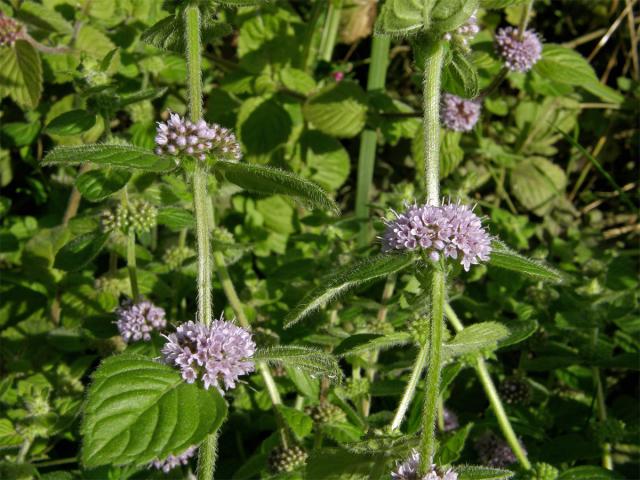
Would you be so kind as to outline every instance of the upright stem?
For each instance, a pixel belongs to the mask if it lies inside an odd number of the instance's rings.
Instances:
[[[439,178],[440,118],[441,77],[444,55],[443,43],[437,42],[431,49],[425,61],[423,83],[423,119],[424,141],[425,183],[428,205],[438,205],[440,201]]]
[[[358,239],[358,247],[365,247],[369,242],[369,235],[370,227],[367,221],[369,214],[368,204],[370,200],[370,192],[373,178],[377,140],[376,130],[365,129],[361,136],[358,164],[355,210],[356,218],[361,221]],[[372,39],[371,54],[371,62],[369,66],[367,86],[367,91],[380,90],[384,88],[389,56],[390,38],[377,36]]]
[[[193,180],[198,260],[197,290],[198,296],[198,305],[197,320],[207,325],[211,324],[212,318],[211,275],[212,269],[208,220],[208,196],[207,192],[208,172],[206,162],[196,161]],[[192,0],[184,12],[186,49],[188,76],[189,118],[194,123],[202,119],[202,102],[200,13],[197,1]],[[217,455],[218,433],[214,432],[206,437],[199,449],[197,474],[199,480],[213,480]]]
[[[603,385],[600,373],[600,369],[597,367],[592,367],[592,373],[596,390],[596,402],[598,419],[602,423],[606,422],[607,418],[606,399]],[[605,469],[613,470],[613,460],[611,452],[612,448],[611,443],[605,442],[602,446],[602,464]],[[592,335],[592,343],[595,348],[598,338],[599,332],[599,328],[594,328]]]
[[[130,227],[127,237],[127,267],[129,275],[131,288],[132,297],[135,303],[139,298],[139,290],[137,278],[136,251],[136,242],[135,231]]]
[[[475,368],[481,383],[496,417],[501,430],[506,440],[523,468],[527,470],[531,469],[531,465],[524,450],[520,444],[505,411],[497,390],[492,380],[485,361],[481,355],[476,356]],[[464,328],[462,323],[450,305],[446,302],[444,307],[446,316],[456,332],[461,332]]]
[[[422,435],[420,445],[420,473],[425,476],[430,469],[435,451],[435,430],[440,386],[441,368],[441,350],[443,338],[444,325],[445,275],[443,269],[437,265],[432,270],[422,281],[424,290],[429,292],[429,297],[431,301],[429,316],[430,316],[430,326],[428,364],[425,385],[425,400],[422,415]]]
[[[426,363],[429,350],[429,344],[427,341],[421,348],[416,358],[409,381],[407,384],[401,400],[399,404],[390,427],[391,431],[398,430],[400,427],[407,411],[415,394],[416,389]]]
[[[332,58],[337,36],[343,2],[343,0],[329,0],[329,6],[320,45],[320,58],[326,62],[330,62]]]

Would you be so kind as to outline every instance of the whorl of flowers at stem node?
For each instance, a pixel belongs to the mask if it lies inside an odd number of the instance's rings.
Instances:
[[[482,225],[481,219],[468,207],[460,204],[447,203],[440,206],[424,205],[420,206],[416,204],[408,205],[406,212],[401,214],[394,212],[396,218],[386,222],[387,228],[382,240],[383,244],[383,251],[423,249],[431,260],[437,261],[444,257],[458,260],[467,272],[471,265],[488,260],[491,249],[491,238]]]
[[[396,470],[391,473],[391,478],[395,480],[457,480],[458,476],[456,472],[451,469],[443,470],[437,467],[435,464],[431,465],[429,472],[425,475],[419,475],[420,453],[413,449],[408,459],[403,462],[397,464]]]
[[[452,131],[464,132],[472,130],[479,118],[481,110],[481,104],[477,101],[465,99],[452,94],[445,93],[442,97],[441,102],[441,120],[444,126]]]
[[[275,447],[270,453],[268,459],[269,469],[274,473],[281,473],[290,472],[304,465],[306,462],[308,455],[304,449],[299,446],[295,445],[290,447]]]
[[[156,154],[176,155],[181,154],[193,155],[201,161],[205,160],[207,155],[228,160],[239,160],[241,156],[240,146],[234,134],[228,129],[216,124],[209,124],[202,119],[195,123],[181,117],[175,113],[171,113],[168,122],[157,122],[157,134],[155,138]]]
[[[150,465],[159,470],[161,470],[165,473],[167,473],[176,467],[183,465],[187,465],[191,457],[197,452],[197,446],[192,446],[179,455],[170,455],[163,460],[157,460],[153,461]]]
[[[456,430],[459,426],[459,421],[457,416],[455,412],[445,406],[443,409],[444,429],[445,432]]]
[[[480,462],[486,466],[498,468],[505,467],[516,463],[517,458],[507,442],[490,432],[480,437],[475,443],[474,446],[479,458]],[[521,446],[524,451],[524,446],[521,440],[518,440]]]
[[[503,59],[506,67],[511,71],[524,72],[530,71],[534,64],[538,62],[542,55],[542,46],[539,36],[532,30],[526,30],[520,40],[518,29],[511,27],[506,27],[498,30],[495,37],[496,47],[499,54]]]
[[[104,232],[120,231],[122,233],[128,233],[131,228],[138,234],[144,233],[149,231],[156,225],[157,217],[157,209],[149,203],[140,199],[133,199],[128,202],[126,206],[121,204],[117,206],[115,210],[106,210],[101,213],[101,227]]]
[[[24,33],[23,26],[15,20],[7,16],[0,12],[0,47],[5,46],[13,46],[16,40],[24,37]]]
[[[125,342],[140,341],[140,340],[151,341],[151,332],[154,330],[162,330],[166,325],[165,310],[160,307],[155,306],[152,302],[147,301],[143,301],[138,303],[126,303],[116,310],[118,318],[116,324],[121,336]]]
[[[464,47],[468,47],[468,42],[472,39],[479,33],[480,29],[477,23],[477,17],[475,11],[467,20],[466,22],[455,30],[444,34],[443,39],[447,41],[455,40]]]
[[[176,333],[166,336],[167,340],[161,351],[166,362],[180,368],[183,379],[188,383],[194,383],[197,379],[201,379],[205,388],[216,387],[222,394],[224,389],[228,390],[234,388],[239,377],[254,371],[254,363],[250,358],[255,354],[256,346],[249,332],[238,326],[221,318],[208,325],[198,322],[189,321],[177,327]]]

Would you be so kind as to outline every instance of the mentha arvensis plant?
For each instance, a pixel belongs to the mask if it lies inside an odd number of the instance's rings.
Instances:
[[[151,341],[151,334],[154,330],[159,331],[166,327],[166,314],[164,309],[155,305],[149,301],[143,301],[136,303],[128,302],[117,309],[116,314],[118,318],[116,324],[122,338],[128,343],[142,340],[147,341]]]
[[[404,461],[398,464],[393,472],[391,472],[391,478],[394,480],[458,480],[458,475],[452,468],[442,469],[433,464],[430,467],[429,471],[424,474],[419,474],[420,460],[420,455],[418,451],[412,449],[410,456]]]
[[[479,119],[482,107],[479,101],[465,99],[449,93],[445,93],[442,97],[441,114],[442,122],[445,127],[453,131],[464,132],[471,131]]]
[[[510,71],[525,72],[530,71],[534,64],[538,62],[542,55],[542,44],[537,34],[531,30],[527,30],[521,36],[518,30],[512,27],[506,27],[498,30],[495,39],[496,47],[506,66]]]

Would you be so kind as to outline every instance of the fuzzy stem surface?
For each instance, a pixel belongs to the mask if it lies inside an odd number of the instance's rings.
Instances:
[[[419,351],[414,364],[409,381],[406,386],[404,392],[393,419],[390,428],[392,432],[399,429],[403,421],[405,415],[413,399],[417,385],[420,379],[425,366],[429,350],[429,344],[428,342],[423,345]]]
[[[424,143],[425,181],[425,186],[428,205],[438,205],[440,201],[439,175],[440,163],[439,159],[440,139],[440,109],[441,79],[444,56],[444,48],[441,41],[432,46],[425,61],[423,83],[423,121]]]
[[[140,296],[137,277],[136,252],[136,242],[135,231],[131,227],[127,234],[127,268],[129,276],[132,296],[134,303],[138,301]]]

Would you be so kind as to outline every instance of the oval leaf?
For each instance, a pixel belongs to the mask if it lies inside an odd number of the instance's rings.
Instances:
[[[540,262],[527,258],[508,248],[505,244],[495,239],[492,243],[492,250],[490,257],[489,264],[493,266],[515,271],[542,280],[547,280],[557,282],[562,282],[562,275],[554,269]]]
[[[289,312],[284,321],[287,328],[300,321],[316,310],[324,306],[350,291],[369,282],[399,271],[413,264],[417,258],[410,254],[383,254],[375,257],[366,259],[340,268],[337,272],[323,279],[320,285],[307,294],[299,305]]]
[[[174,231],[178,231],[184,228],[188,228],[194,226],[194,213],[184,209],[176,207],[169,207],[159,210],[157,218],[157,222],[168,227]]]
[[[453,339],[443,346],[443,358],[446,359],[471,353],[476,353],[488,349],[496,349],[499,341],[509,336],[509,329],[504,325],[498,322],[491,321],[474,324],[466,327],[456,335]]]
[[[225,161],[217,161],[214,165],[214,169],[221,173],[229,181],[247,190],[265,194],[281,194],[289,196],[301,201],[306,205],[339,213],[339,209],[335,203],[321,187],[291,172],[261,165],[229,162]]]
[[[88,468],[105,465],[145,464],[157,458],[165,458],[170,454],[177,454],[200,442],[209,434],[217,430],[226,415],[226,404],[216,389],[203,390],[194,384],[186,384],[176,370],[147,358],[129,354],[107,358],[97,370],[93,377],[93,383],[89,389],[82,425],[83,441],[82,462]]]
[[[342,138],[355,136],[364,128],[367,114],[367,98],[365,93],[359,85],[350,81],[343,81],[329,86],[307,100],[303,108],[304,117],[319,130],[329,135]]]
[[[80,109],[66,112],[53,119],[45,128],[45,132],[56,135],[63,136],[77,135],[89,130],[96,124],[96,115]]]
[[[91,170],[82,174],[77,178],[75,183],[76,187],[80,192],[84,198],[94,202],[101,201],[125,186],[131,177],[131,173],[125,170],[111,169],[101,169],[99,170]]]
[[[516,473],[509,470],[486,467],[482,466],[468,465],[462,465],[454,467],[458,475],[458,480],[499,480],[511,478]]]
[[[371,334],[367,333],[352,335],[341,342],[336,348],[333,353],[340,357],[353,354],[357,354],[375,349],[378,350],[387,349],[398,346],[401,346],[413,343],[413,339],[412,335],[406,332],[394,332],[386,335],[378,334]]]
[[[335,357],[323,351],[313,348],[298,346],[278,346],[270,348],[261,349],[256,352],[253,360],[266,362],[300,370],[309,374],[313,377],[324,375],[330,379],[340,381],[342,377],[342,372]]]
[[[54,267],[66,271],[77,271],[83,268],[92,260],[97,256],[107,242],[109,235],[105,233],[95,233],[95,232],[78,236],[62,247],[58,252],[55,258]]]
[[[165,172],[174,169],[176,164],[174,157],[157,155],[149,150],[128,145],[95,144],[89,145],[66,147],[57,147],[46,155],[43,161],[44,165],[61,164],[81,164],[87,162],[99,165],[125,168],[157,172]]]

